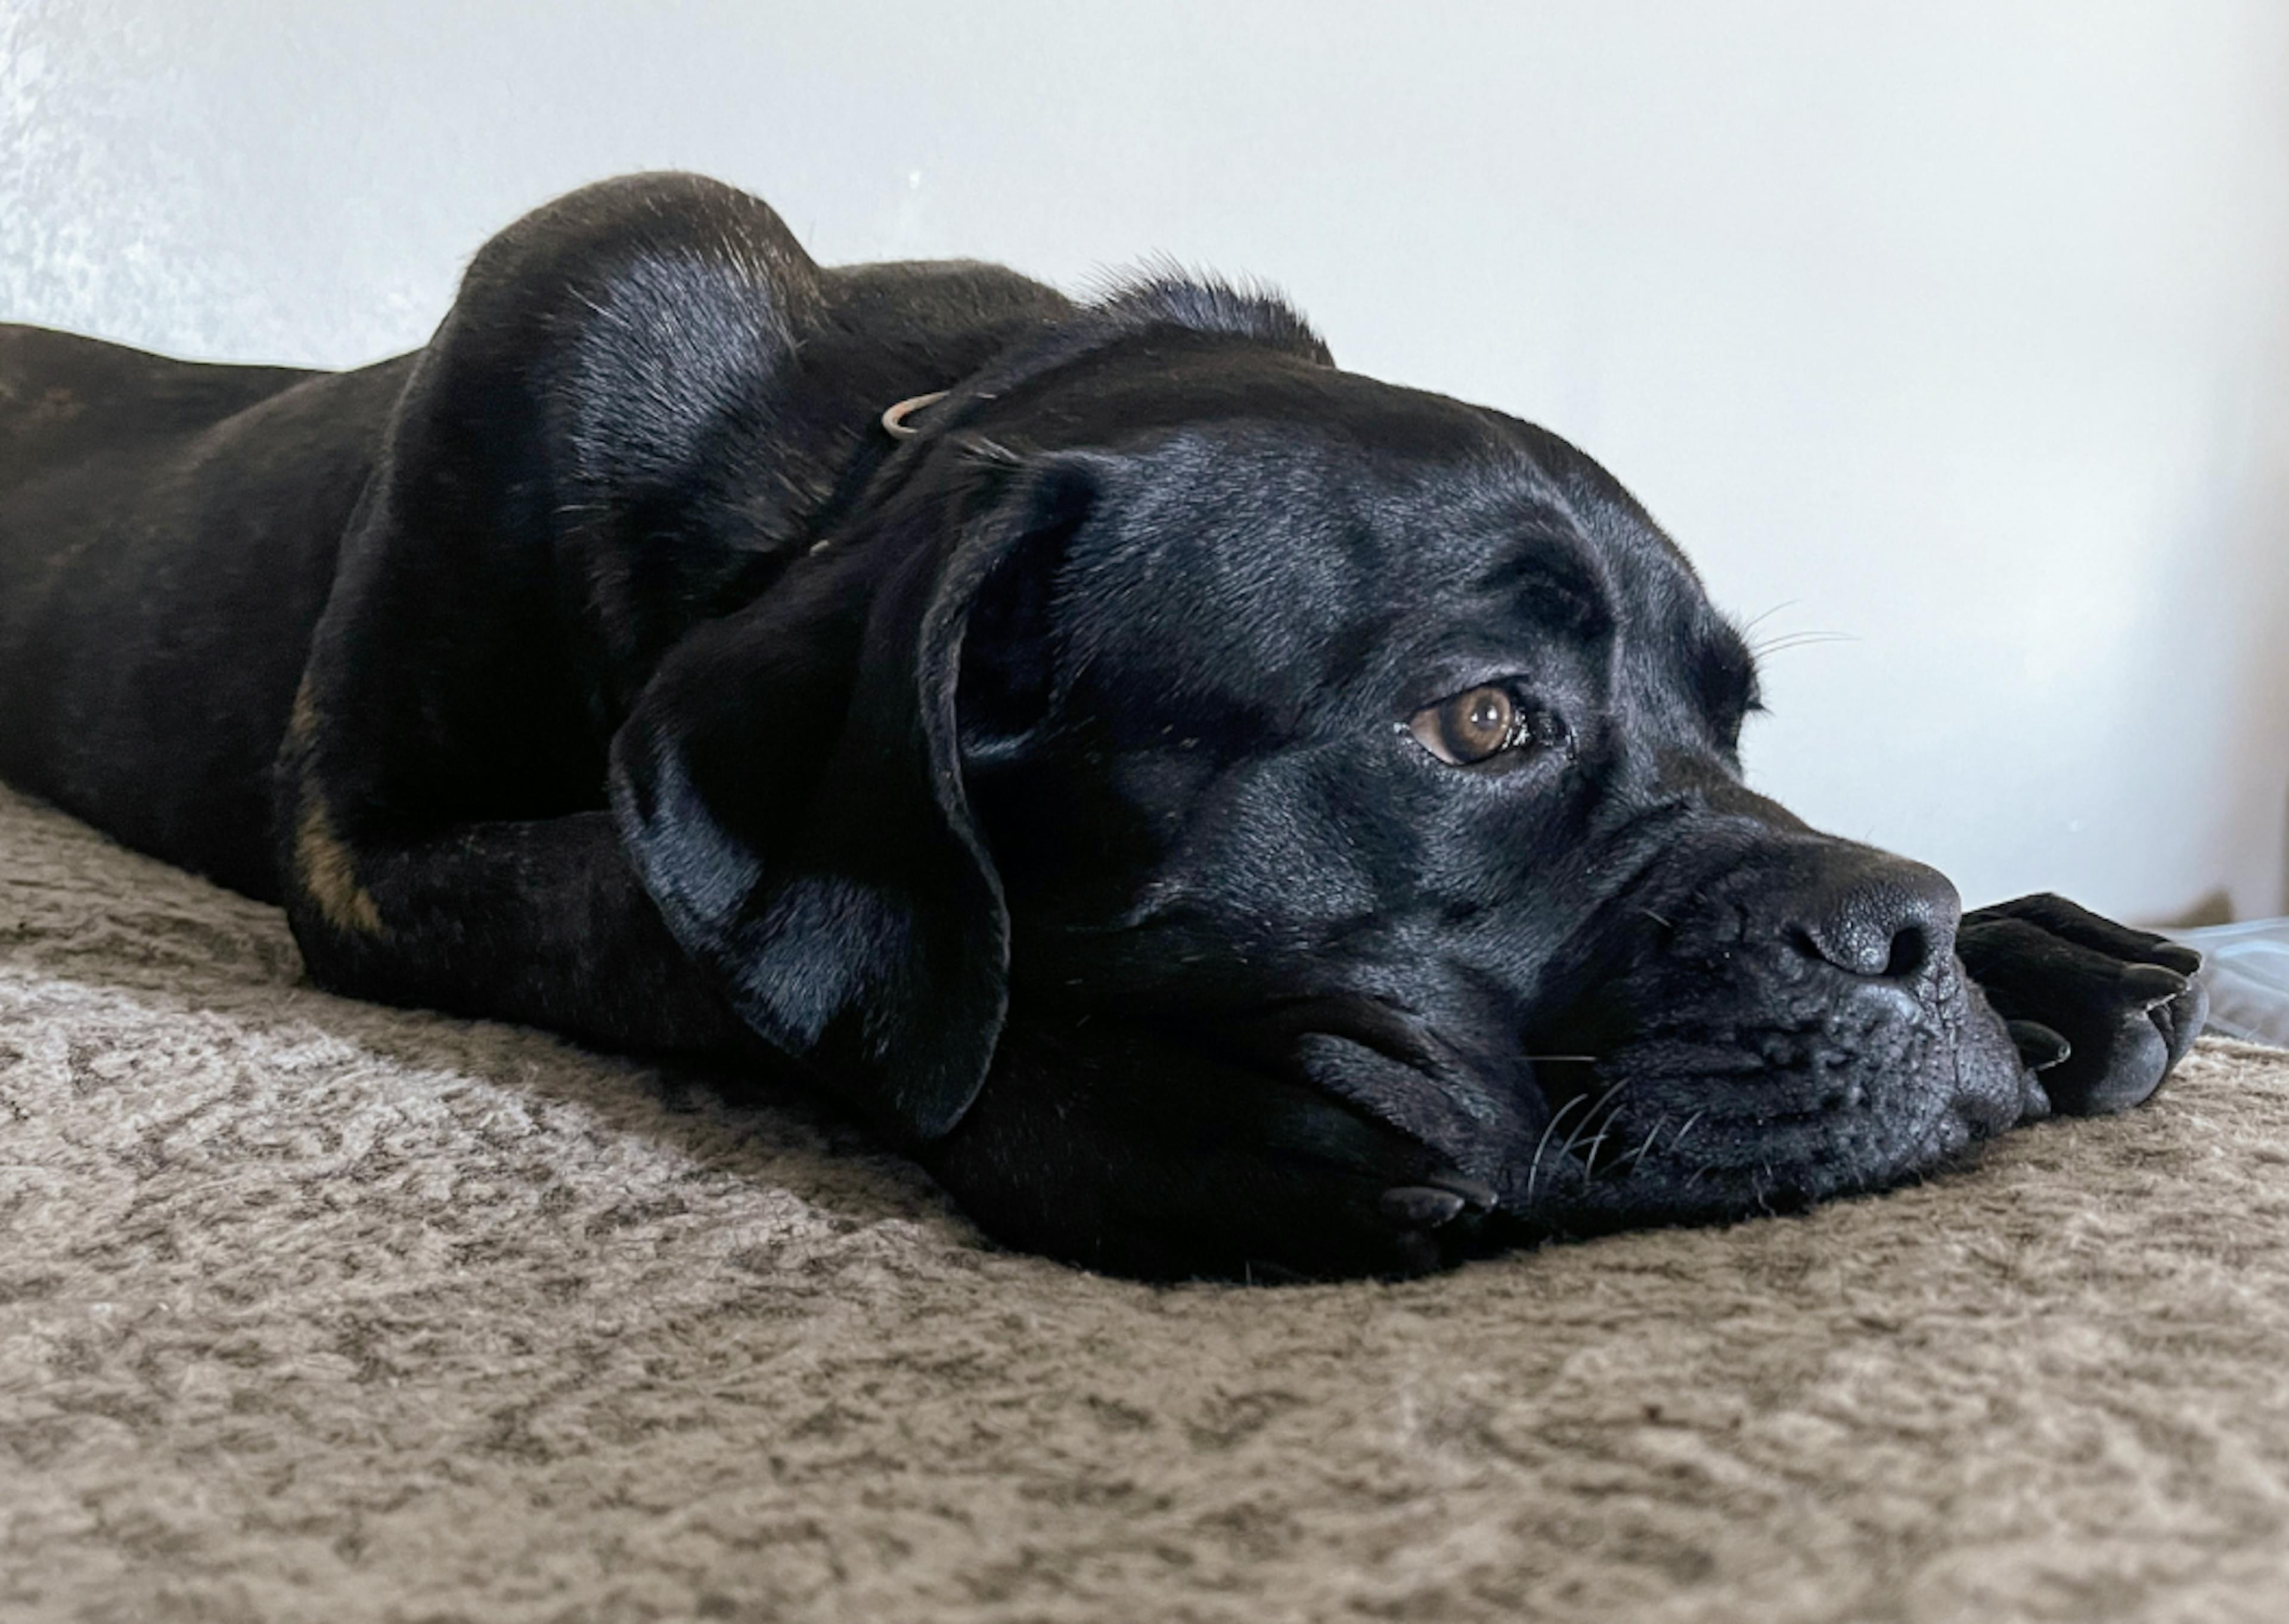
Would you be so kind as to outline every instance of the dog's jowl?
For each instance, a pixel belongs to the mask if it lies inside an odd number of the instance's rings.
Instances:
[[[1753,659],[1676,547],[1605,470],[1553,435],[1495,411],[1344,373],[1292,309],[1216,283],[1150,278],[1088,305],[977,262],[820,268],[757,199],[672,174],[594,186],[522,219],[481,250],[437,335],[419,352],[347,374],[183,363],[54,331],[0,327],[0,775],[139,848],[286,907],[315,981],[346,994],[546,1025],[606,1047],[712,1053],[838,1099],[926,1162],[985,1228],[1015,1245],[1150,1275],[1410,1272],[1525,1237],[1753,1213],[1898,1182],[2031,1118],[2137,1104],[2188,1049],[2204,1013],[2190,952],[2044,896],[1964,915],[1950,882],[1920,864],[1818,833],[1743,786],[1736,746],[1758,695]]]

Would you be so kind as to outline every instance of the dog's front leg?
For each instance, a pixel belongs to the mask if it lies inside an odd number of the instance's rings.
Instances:
[[[534,821],[474,824],[403,841],[346,840],[323,800],[305,792],[295,808],[288,872],[288,914],[314,980],[327,989],[360,998],[546,1027],[601,1047],[642,1051],[743,1053],[761,1047],[673,940],[624,856],[610,815],[600,810]]]

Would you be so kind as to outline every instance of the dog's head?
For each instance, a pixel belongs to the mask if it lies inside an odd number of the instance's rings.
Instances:
[[[1008,1032],[1037,1023],[1111,1051],[1138,1044],[1320,1091],[1436,1147],[1531,1225],[1568,1229],[1738,1213],[1890,1182],[2040,1107],[2041,1095],[1951,951],[1958,899],[1930,869],[1815,832],[1743,785],[1738,736],[1757,702],[1753,659],[1677,549],[1610,475],[1558,438],[1495,412],[1342,373],[1279,306],[1148,288],[933,407],[833,537],[752,607],[695,633],[666,663],[616,745],[616,800],[631,848],[677,935],[766,1038],[832,1073],[909,1142],[945,1135],[991,1080]]]

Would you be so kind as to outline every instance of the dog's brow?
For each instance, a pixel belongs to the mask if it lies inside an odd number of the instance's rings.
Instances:
[[[1719,621],[1700,637],[1693,675],[1703,701],[1714,711],[1735,717],[1759,705],[1759,684],[1755,655],[1742,634],[1729,621]]]
[[[1547,532],[1528,533],[1472,584],[1478,592],[1503,598],[1531,598],[1538,609],[1556,603],[1569,619],[1611,620],[1611,602],[1604,576],[1575,539],[1567,534]]]

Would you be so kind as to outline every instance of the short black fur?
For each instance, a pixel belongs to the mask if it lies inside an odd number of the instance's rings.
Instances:
[[[2201,1024],[2190,953],[2042,897],[1968,916],[1929,869],[1814,832],[1741,784],[1737,736],[1756,697],[1753,661],[1675,548],[1609,474],[1556,437],[1495,412],[1342,373],[1304,319],[1270,295],[1161,271],[1082,305],[1003,268],[964,262],[820,268],[760,201],[698,177],[654,174],[589,187],[521,220],[480,251],[438,334],[419,353],[347,374],[187,364],[33,328],[0,328],[0,775],[140,848],[286,908],[315,980],[348,994],[542,1024],[607,1047],[722,1055],[829,1093],[920,1157],[996,1235],[1062,1257],[1146,1275],[1409,1273],[1520,1238],[1754,1212],[1896,1182],[2049,1109],[2116,1110],[2149,1095]],[[1425,718],[1473,693],[1481,714],[1520,719],[1487,760],[1442,760]],[[878,422],[890,403],[944,390],[898,440]]]

